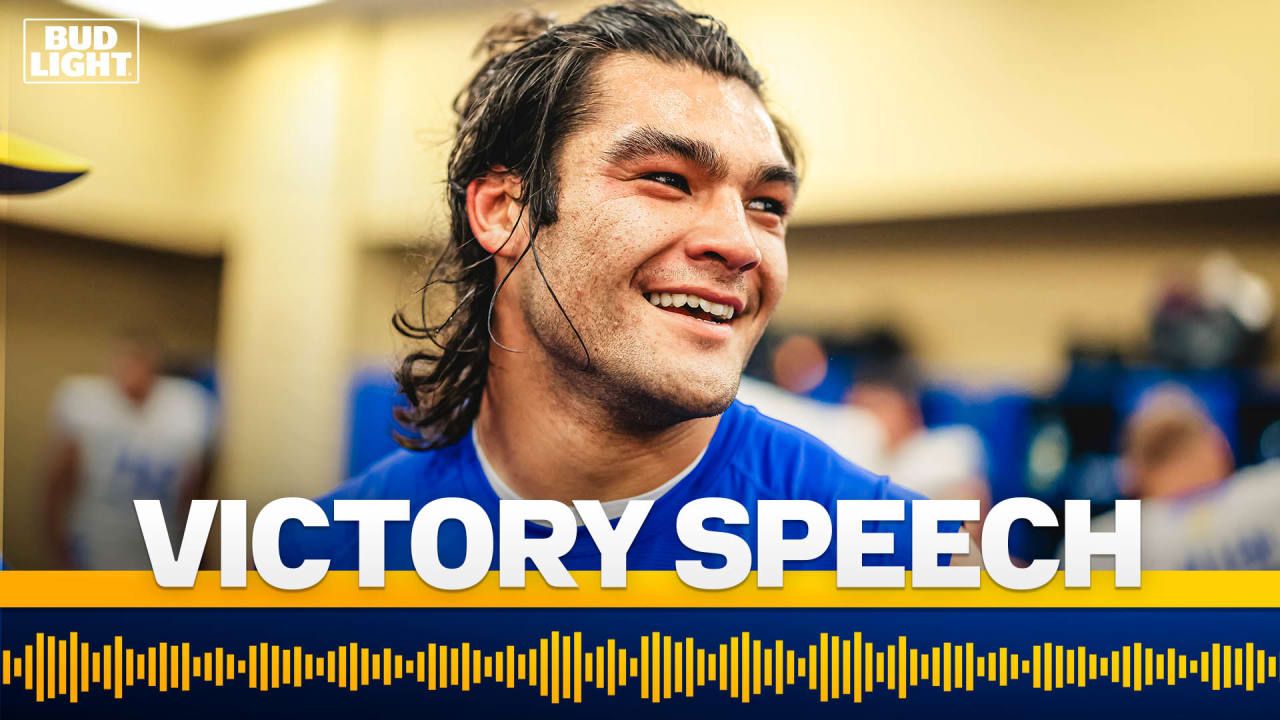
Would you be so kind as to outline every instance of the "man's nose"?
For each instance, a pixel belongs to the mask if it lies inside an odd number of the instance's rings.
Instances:
[[[691,232],[686,247],[689,256],[697,260],[710,260],[721,264],[727,269],[736,273],[744,273],[758,266],[761,262],[762,254],[755,240],[743,203],[736,193],[726,192],[707,204],[702,210],[696,226]]]

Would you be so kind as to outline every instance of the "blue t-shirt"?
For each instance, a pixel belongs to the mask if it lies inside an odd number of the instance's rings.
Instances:
[[[674,570],[676,560],[700,559],[709,567],[723,567],[723,556],[688,550],[676,536],[676,516],[685,503],[704,497],[725,497],[743,504],[752,518],[749,525],[727,525],[717,518],[706,521],[705,529],[736,534],[748,542],[756,565],[756,501],[806,498],[826,506],[835,526],[836,500],[914,500],[922,497],[853,464],[807,433],[760,413],[757,409],[736,401],[726,410],[702,459],[690,473],[655,501],[627,555],[628,570]],[[494,533],[493,570],[498,569],[498,528],[499,499],[483,472],[471,435],[448,447],[426,452],[397,451],[317,501],[329,516],[331,526],[307,528],[296,521],[287,522],[281,532],[281,558],[291,568],[310,558],[331,560],[330,570],[353,570],[358,568],[357,523],[331,521],[335,499],[409,499],[412,519],[424,504],[443,497],[463,497],[478,503],[489,516]],[[894,536],[894,553],[864,556],[864,564],[911,566],[911,503],[907,501],[904,522],[866,522],[864,532],[891,532]],[[385,565],[387,570],[411,570],[411,521],[386,524]],[[461,564],[465,556],[465,535],[461,522],[447,521],[440,526],[438,549],[441,562],[452,568]],[[561,560],[568,570],[599,570],[600,553],[585,527],[579,527],[576,543]],[[788,562],[786,569],[835,570],[836,543],[834,537],[826,553],[813,561]],[[526,537],[546,537],[551,531],[544,526],[528,522]],[[802,537],[805,529],[801,523],[786,523],[785,537]],[[940,532],[955,532],[960,523],[940,523]]]

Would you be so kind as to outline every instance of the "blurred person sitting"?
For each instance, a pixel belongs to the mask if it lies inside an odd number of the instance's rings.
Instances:
[[[848,394],[848,404],[869,413],[880,425],[884,438],[884,451],[878,459],[868,463],[869,469],[890,476],[895,482],[935,499],[976,499],[980,501],[983,517],[990,504],[990,492],[985,470],[985,453],[981,437],[972,427],[961,425],[929,428],[925,426],[921,409],[919,375],[913,363],[903,358],[869,361],[859,373],[857,382]]]
[[[207,484],[214,425],[214,404],[211,395],[194,381],[159,375],[160,353],[156,342],[146,333],[126,332],[116,340],[108,376],[74,376],[61,382],[51,408],[52,436],[48,481],[46,530],[58,567],[79,569],[142,570],[151,568],[133,504],[134,499],[160,499],[171,535],[184,526],[190,501],[202,495]]]
[[[851,462],[868,467],[881,457],[884,445],[884,434],[879,424],[871,414],[859,408],[824,402],[805,396],[823,381],[828,369],[828,358],[819,341],[807,335],[796,334],[784,338],[772,353],[770,368],[774,383],[743,375],[736,398],[769,416],[798,428],[817,438]]]
[[[1280,569],[1280,461],[1270,461],[1233,473],[1234,461],[1228,442],[1195,395],[1178,385],[1161,385],[1147,392],[1125,424],[1123,459],[1129,493],[1142,500],[1142,566],[1144,570]],[[1094,519],[1094,531],[1108,531],[1114,528],[1114,513],[1107,513]],[[1112,569],[1110,558],[1095,558],[1093,569]]]

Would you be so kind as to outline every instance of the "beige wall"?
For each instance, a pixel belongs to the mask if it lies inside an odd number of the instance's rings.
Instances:
[[[1280,22],[1280,4],[1256,0],[1205,3],[1194,0],[1067,0],[1043,2],[1008,0],[804,0],[787,4],[785,12],[768,0],[696,2],[724,18],[763,68],[775,96],[806,142],[812,163],[797,211],[804,222],[827,222],[1231,194],[1277,189],[1280,177],[1280,97],[1273,69],[1280,64],[1280,49],[1270,29]]]
[[[776,318],[776,325],[834,332],[885,319],[899,323],[915,343],[923,362],[933,370],[980,382],[988,378],[1039,386],[1057,379],[1064,367],[1066,342],[1073,336],[1129,344],[1145,339],[1148,314],[1163,279],[1174,270],[1193,270],[1213,249],[1229,249],[1243,265],[1280,290],[1280,199],[1215,204],[1051,213],[800,229],[788,238],[791,283]]]
[[[1269,31],[1280,24],[1280,4],[1256,0],[1152,2],[1148,0],[1042,2],[903,0],[797,0],[783,13],[765,0],[706,0],[690,4],[724,18],[758,63],[781,112],[795,124],[809,153],[808,180],[797,211],[800,222],[829,224],[868,219],[1280,191],[1280,96],[1273,79],[1280,52]],[[441,217],[442,168],[453,119],[448,107],[462,80],[476,67],[468,52],[485,27],[506,13],[500,3],[436,12],[402,10],[368,20],[357,13],[296,14],[296,25],[278,18],[260,32],[250,20],[245,36],[143,31],[142,82],[135,86],[23,85],[14,53],[1,57],[0,123],[93,160],[94,174],[53,196],[13,200],[9,211],[14,219],[130,241],[186,246],[208,251],[223,243],[237,219],[224,201],[227,178],[216,171],[227,151],[258,159],[268,167],[288,158],[234,134],[248,125],[280,126],[295,115],[309,73],[340,72],[359,86],[294,129],[303,136],[327,132],[336,119],[350,148],[350,168],[368,179],[352,191],[350,232],[363,241],[398,243],[432,232]],[[84,12],[47,0],[27,0],[0,5],[0,37],[15,48],[23,17],[73,16]],[[237,87],[269,77],[278,80],[251,110],[235,104]],[[571,19],[591,2],[538,3]],[[232,106],[246,111],[238,123],[223,117]]]
[[[134,327],[152,330],[162,338],[168,356],[181,362],[207,361],[214,355],[221,263],[216,259],[194,258],[15,227],[6,227],[5,321],[4,472],[6,557],[19,567],[32,567],[44,562],[41,509],[49,404],[60,380],[74,373],[105,373],[114,332]]]
[[[802,223],[838,223],[874,219],[1280,191],[1280,98],[1272,69],[1280,64],[1280,50],[1269,29],[1280,23],[1280,4],[1246,0],[1226,3],[1068,0],[1036,3],[982,0],[959,3],[930,0],[799,0],[780,13],[776,3],[759,0],[703,0],[689,5],[723,18],[760,67],[779,110],[799,132],[808,157],[806,182],[796,212]],[[489,9],[401,18],[378,26],[372,178],[365,225],[371,241],[412,239],[441,216],[442,172],[452,120],[448,104],[473,65],[461,62],[486,25],[502,13]],[[538,3],[571,18],[594,3]]]
[[[216,200],[227,221],[226,267],[218,357],[224,376],[225,447],[217,488],[226,497],[248,498],[253,513],[263,503],[284,495],[315,495],[337,482],[342,454],[343,404],[348,367],[356,202],[365,184],[362,173],[363,107],[368,39],[361,26],[342,23],[316,24],[222,56],[214,90],[219,101],[213,112]]]

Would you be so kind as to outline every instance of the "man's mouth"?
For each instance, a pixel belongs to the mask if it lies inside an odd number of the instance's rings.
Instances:
[[[711,302],[694,294],[682,293],[665,293],[651,292],[646,295],[651,304],[664,310],[687,315],[710,323],[723,324],[731,321],[735,312],[733,306]]]

